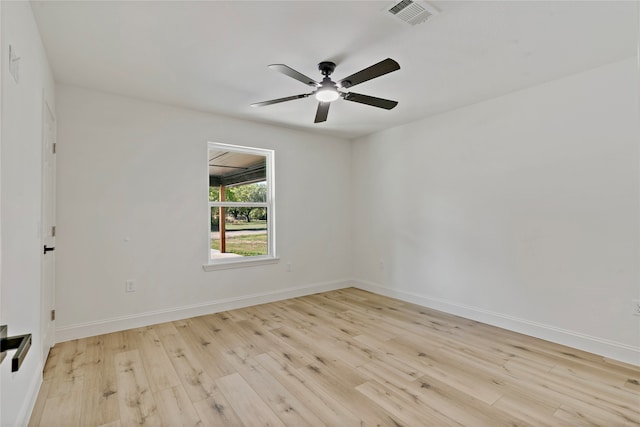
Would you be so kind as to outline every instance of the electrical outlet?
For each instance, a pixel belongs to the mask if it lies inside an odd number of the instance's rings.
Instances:
[[[292,272],[292,264],[293,263],[289,262],[287,263],[286,264],[286,271],[288,272]]]
[[[125,291],[128,292],[135,292],[137,289],[136,284],[134,280],[126,280],[125,285]]]
[[[383,260],[381,258],[378,263],[379,268],[380,270],[384,270],[385,268],[385,264]]]
[[[640,299],[633,299],[632,302],[633,315],[640,316]]]

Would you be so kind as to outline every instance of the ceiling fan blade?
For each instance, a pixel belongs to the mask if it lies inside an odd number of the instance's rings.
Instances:
[[[283,98],[276,99],[255,103],[251,104],[252,107],[260,107],[283,102],[298,99],[305,98],[311,95],[312,94],[301,94],[299,95],[291,96]]]
[[[271,69],[279,72],[295,79],[305,84],[310,86],[315,87],[319,86],[319,83],[297,71],[283,64],[272,64],[268,66]]]
[[[315,118],[314,123],[318,123],[326,121],[327,119],[330,103],[331,102],[319,102]]]
[[[383,75],[401,69],[398,63],[392,59],[388,58],[367,68],[353,74],[339,81],[338,84],[344,88],[348,88]]]
[[[372,106],[389,110],[395,107],[399,103],[396,101],[389,100],[351,92],[345,94],[343,98],[346,100],[360,103]]]

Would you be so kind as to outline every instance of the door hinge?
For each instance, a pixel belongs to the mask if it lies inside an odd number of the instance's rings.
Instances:
[[[51,236],[54,237],[56,236],[56,226],[52,226],[51,229]]]
[[[52,146],[52,153],[55,154],[56,154],[57,143],[53,143]]]
[[[54,309],[52,310],[51,311],[51,321],[55,321],[56,315],[56,310]]]

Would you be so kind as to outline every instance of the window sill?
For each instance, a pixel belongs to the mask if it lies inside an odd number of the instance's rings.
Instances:
[[[279,257],[262,257],[254,259],[231,259],[216,261],[215,263],[203,264],[203,271],[211,271],[225,269],[239,268],[257,266],[262,265],[275,264],[279,262]]]

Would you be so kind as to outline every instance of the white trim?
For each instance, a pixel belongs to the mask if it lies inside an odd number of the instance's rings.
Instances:
[[[279,257],[239,257],[235,258],[231,258],[216,260],[208,264],[203,264],[203,271],[212,271],[224,269],[239,268],[257,266],[262,265],[275,264],[279,262]]]
[[[172,321],[230,310],[303,296],[340,289],[352,286],[352,282],[348,280],[338,280],[329,282],[325,282],[236,297],[168,309],[151,311],[137,314],[66,326],[57,328],[56,333],[57,342],[61,342],[109,333],[134,328]]]
[[[61,342],[155,324],[277,301],[345,288],[353,287],[448,313],[563,345],[600,355],[612,359],[635,365],[640,367],[640,348],[599,338],[560,328],[507,315],[397,289],[391,289],[370,281],[355,279],[344,279],[237,297],[169,309],[152,311],[138,314],[61,327],[56,330],[57,341]]]
[[[267,208],[269,207],[268,203],[264,202],[228,202],[209,202],[210,207],[258,207]]]
[[[208,148],[215,147],[223,149],[227,149],[230,151],[239,152],[247,154],[253,154],[260,153],[266,156],[273,154],[274,150],[270,149],[255,147],[251,147],[242,145],[238,145],[209,141]]]
[[[412,303],[502,328],[603,356],[612,359],[635,365],[640,367],[640,347],[636,347],[625,344],[607,340],[541,323],[515,317],[482,309],[397,289],[391,289],[373,282],[362,280],[352,280],[353,286],[360,289]]]
[[[44,367],[43,363],[39,362],[37,368],[38,375],[34,375],[25,397],[23,404],[17,415],[16,420],[18,426],[28,426],[33,410],[34,409],[43,379],[42,374]]]
[[[51,245],[55,248],[55,236],[48,227],[56,224],[56,173],[56,161],[55,150],[51,156],[51,162],[54,166],[50,175],[46,175],[45,164],[45,158],[56,143],[57,133],[57,119],[50,105],[48,97],[43,87],[42,92],[41,144],[41,186],[40,229],[41,246]],[[51,324],[51,310],[55,310],[55,251],[46,255],[41,252],[40,259],[40,329],[42,360],[46,361],[49,350],[55,345],[55,323]],[[47,205],[46,183],[50,180],[52,184],[52,192],[50,196],[52,205],[52,217],[49,224],[45,221]],[[50,147],[46,144],[49,133],[47,126],[47,115],[51,116],[53,128],[53,140]],[[45,277],[45,257],[49,257],[51,265],[50,277]],[[42,294],[48,292],[51,296],[51,301],[46,301]],[[51,232],[50,240],[47,238]],[[44,304],[50,304],[49,308]]]

